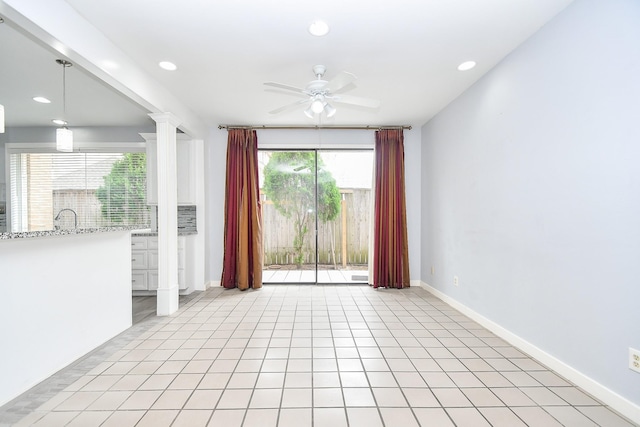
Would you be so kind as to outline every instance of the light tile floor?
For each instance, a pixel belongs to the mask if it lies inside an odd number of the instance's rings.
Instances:
[[[225,426],[294,427],[453,426],[544,426],[634,426],[598,401],[422,289],[375,290],[367,286],[328,286],[282,285],[247,291],[212,289],[184,302],[178,313],[166,318],[150,317],[24,395],[0,409],[0,425],[71,426]]]

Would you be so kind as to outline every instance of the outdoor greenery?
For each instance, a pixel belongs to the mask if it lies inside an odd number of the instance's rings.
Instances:
[[[96,190],[96,195],[101,204],[101,211],[102,217],[112,224],[145,224],[147,220],[146,191],[146,153],[126,153],[122,158],[114,163],[109,174],[104,177],[104,184]]]
[[[324,165],[320,156],[316,157],[316,153],[312,151],[298,151],[294,152],[276,151],[271,156],[264,170],[264,184],[263,189],[268,199],[272,201],[277,211],[285,217],[293,221],[294,233],[293,249],[295,262],[298,267],[302,265],[304,258],[304,241],[314,217],[314,209],[316,205],[316,166],[317,168],[317,212],[319,221],[326,222],[335,220],[340,212],[341,196],[335,180],[330,172],[323,168]]]

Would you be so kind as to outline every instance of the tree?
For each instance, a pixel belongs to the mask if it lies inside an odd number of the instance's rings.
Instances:
[[[96,190],[96,196],[101,203],[101,215],[112,224],[144,224],[146,220],[146,153],[127,153],[114,163],[109,174],[104,177],[104,184]]]
[[[264,170],[264,184],[263,189],[269,200],[273,201],[276,210],[285,217],[293,221],[294,233],[293,249],[295,262],[299,269],[304,261],[303,247],[305,238],[309,230],[309,221],[313,216],[316,199],[315,187],[316,181],[316,153],[312,151],[284,152],[273,152]],[[332,221],[337,217],[340,211],[341,198],[339,190],[333,177],[330,172],[323,168],[323,161],[318,155],[317,162],[317,196],[318,202],[317,211],[318,219],[323,222]]]

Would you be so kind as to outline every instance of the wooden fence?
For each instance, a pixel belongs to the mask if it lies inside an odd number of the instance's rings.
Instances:
[[[368,261],[369,230],[370,222],[371,190],[367,189],[340,189],[343,199],[341,207],[341,211],[336,220],[325,223],[318,222],[318,264],[335,265],[339,267],[350,265],[366,265]],[[263,224],[264,262],[265,267],[272,265],[295,265],[293,249],[294,232],[291,220],[278,213],[272,202],[266,201],[263,205]],[[304,240],[304,263],[312,265],[316,262],[314,227],[315,218],[310,218],[308,225],[308,231]]]

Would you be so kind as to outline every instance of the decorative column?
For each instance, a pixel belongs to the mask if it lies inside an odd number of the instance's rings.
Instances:
[[[346,201],[346,197],[345,193],[341,193],[341,208],[342,230],[342,242],[341,240],[342,246],[341,245],[342,253],[342,264],[343,270],[347,268],[348,255],[347,250],[347,224]]]
[[[178,300],[179,293],[178,274],[177,195],[177,166],[176,143],[176,129],[180,123],[176,117],[170,113],[149,114],[156,123],[157,145],[157,172],[158,248],[158,271],[157,316],[167,316],[177,311],[179,305]]]

